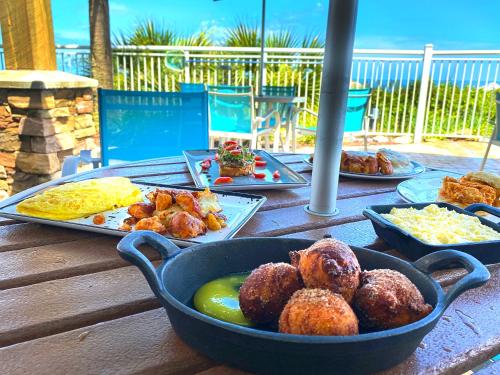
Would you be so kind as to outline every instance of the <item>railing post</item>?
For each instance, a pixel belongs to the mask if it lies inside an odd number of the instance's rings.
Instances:
[[[423,62],[422,66],[421,81],[417,106],[416,122],[414,136],[414,143],[419,143],[422,141],[426,111],[427,98],[429,86],[430,73],[431,69],[433,53],[433,44],[426,44],[424,48]]]
[[[189,83],[191,82],[190,77],[190,69],[189,60],[190,58],[189,51],[185,50],[184,52],[183,50],[184,56],[184,61],[185,59],[184,68],[184,82]]]
[[[262,71],[261,69],[262,78],[260,81],[262,86],[263,86],[267,85],[267,69],[266,69],[268,58],[268,52],[265,52],[263,56],[262,65]],[[259,87],[259,93],[262,93],[262,87]]]

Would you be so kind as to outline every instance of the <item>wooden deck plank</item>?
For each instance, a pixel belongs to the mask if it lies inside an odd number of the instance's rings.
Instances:
[[[400,201],[400,199],[394,191],[389,193],[385,193],[340,200],[337,203],[340,212],[337,216],[329,217],[319,217],[311,215],[305,212],[302,205],[267,211],[259,211],[253,217],[242,229],[238,234],[237,237],[250,236],[277,236],[302,231],[327,227],[331,226],[365,219],[361,211],[367,206],[373,204],[387,204]]]
[[[319,240],[326,236],[330,236],[354,246],[365,247],[382,251],[389,249],[388,245],[380,239],[378,237],[374,231],[371,223],[368,219],[340,225],[300,232],[296,232],[280,236],[278,237],[291,238],[297,238],[304,239]]]
[[[120,238],[108,236],[97,238],[84,239],[69,243],[61,243],[23,249],[0,253],[0,290],[28,285],[56,279],[60,279],[88,273],[92,273],[120,267],[128,266],[129,264],[120,258],[116,250],[116,246]],[[159,255],[151,250],[146,249],[145,254],[151,259],[159,259]]]
[[[0,347],[96,323],[100,321],[113,319],[159,307],[159,303],[153,294],[140,271],[135,267],[130,266],[86,275],[54,280],[27,286],[0,291]]]
[[[45,245],[49,244],[73,241],[86,238],[99,236],[97,235],[99,234],[67,229],[63,229],[56,227],[33,223],[21,223],[9,225],[0,226],[0,252]]]
[[[59,334],[18,344],[0,349],[0,373],[14,375],[32,373],[35,368],[38,375],[70,374],[74,375],[85,374],[169,374],[191,374],[211,367],[214,363],[194,351],[181,341],[174,332],[163,308],[149,311]]]
[[[55,335],[21,343],[0,349],[0,372],[14,375],[26,373],[30,369],[36,368],[39,374],[50,374],[59,373],[63,368],[67,373],[78,374],[99,372],[128,374],[149,373],[176,374],[193,374],[197,368],[203,375],[219,374],[240,375],[244,373],[224,366],[211,367],[213,363],[187,347],[175,335],[162,309],[157,309]],[[414,354],[404,363],[384,373],[387,374],[459,374],[490,358],[500,350],[500,327],[497,320],[500,307],[500,265],[489,267],[493,278],[487,285],[464,294],[451,305],[437,325],[425,338]]]

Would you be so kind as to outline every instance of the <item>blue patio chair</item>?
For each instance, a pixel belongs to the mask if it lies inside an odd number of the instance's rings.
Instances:
[[[295,86],[275,86],[263,85],[262,90],[262,95],[267,96],[285,96],[294,97],[296,94],[296,90]],[[277,103],[276,110],[280,113],[282,124],[289,120],[291,118],[292,110],[294,106],[292,103]]]
[[[366,112],[371,96],[371,88],[365,89],[350,89],[348,96],[346,116],[345,120],[344,133],[354,133],[363,134],[365,151],[367,148],[367,134],[368,128],[366,122],[367,118],[371,120],[376,120],[378,113],[378,109],[373,109],[370,115],[366,117]],[[300,108],[294,114],[292,138],[292,143],[293,151],[295,151],[296,145],[296,134],[314,135],[316,132],[316,127],[310,127],[302,126],[297,124],[299,112],[305,112],[310,114],[317,118],[318,114],[317,113],[305,108]]]
[[[179,155],[186,149],[208,149],[208,101],[206,92],[194,93],[162,92],[141,92],[98,89],[101,150],[101,162],[103,166],[124,162]],[[63,169],[63,175],[75,173],[80,161],[96,161],[88,158],[89,154],[85,153],[83,157],[73,156],[65,159]]]
[[[279,144],[280,118],[278,111],[272,111],[263,117],[255,115],[253,94],[252,91],[245,93],[233,93],[215,92],[209,91],[208,104],[209,102],[210,126],[210,135],[212,146],[215,138],[231,138],[243,140],[249,140],[251,148],[257,148],[258,137],[265,136],[266,147],[269,147],[269,135],[274,134],[274,138],[273,151],[277,153]],[[271,126],[271,119],[275,120],[275,125]]]
[[[295,86],[275,86],[263,85],[262,88],[262,94],[266,96],[295,96],[296,92]]]
[[[210,92],[231,93],[248,93],[252,92],[253,87],[249,85],[245,86],[222,85],[208,85],[208,91]]]
[[[183,83],[179,83],[180,87],[180,92],[202,92],[207,91],[206,85],[203,83],[187,83],[181,82]]]
[[[496,92],[496,122],[493,124],[494,126],[493,132],[489,142],[486,150],[485,155],[481,164],[480,170],[482,171],[484,169],[491,147],[493,144],[499,146],[500,146],[500,92]]]

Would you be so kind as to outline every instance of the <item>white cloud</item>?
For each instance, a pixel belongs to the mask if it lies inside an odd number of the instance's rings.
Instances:
[[[221,44],[225,39],[228,31],[228,27],[222,26],[218,24],[216,20],[206,20],[201,22],[201,26],[200,31],[205,32],[210,39],[216,44]]]
[[[111,1],[109,4],[110,12],[125,12],[129,10],[129,8],[125,5],[124,4]]]

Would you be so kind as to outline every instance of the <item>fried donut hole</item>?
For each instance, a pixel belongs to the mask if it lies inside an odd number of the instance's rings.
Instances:
[[[349,305],[342,296],[325,289],[303,289],[296,292],[288,302],[280,316],[279,323],[279,332],[291,334],[331,336],[349,336],[358,334],[358,319]]]
[[[350,304],[359,285],[359,278],[361,271],[357,258],[348,245],[340,241],[333,239],[324,239],[315,243],[307,249],[290,253],[291,263],[298,268],[305,285],[308,288],[314,288],[327,289],[342,295],[346,301]]]
[[[361,286],[356,293],[353,305],[362,326],[368,329],[388,329],[402,326],[416,321],[428,315],[433,309],[430,305],[425,303],[424,299],[417,287],[405,276],[397,271],[386,269],[375,269],[377,270],[363,271],[361,278]]]
[[[277,322],[281,312],[289,299],[295,291],[303,288],[303,284],[297,269],[289,264],[285,263],[267,263],[254,270],[241,286],[239,298],[240,307],[245,317],[255,323],[262,324]]]

